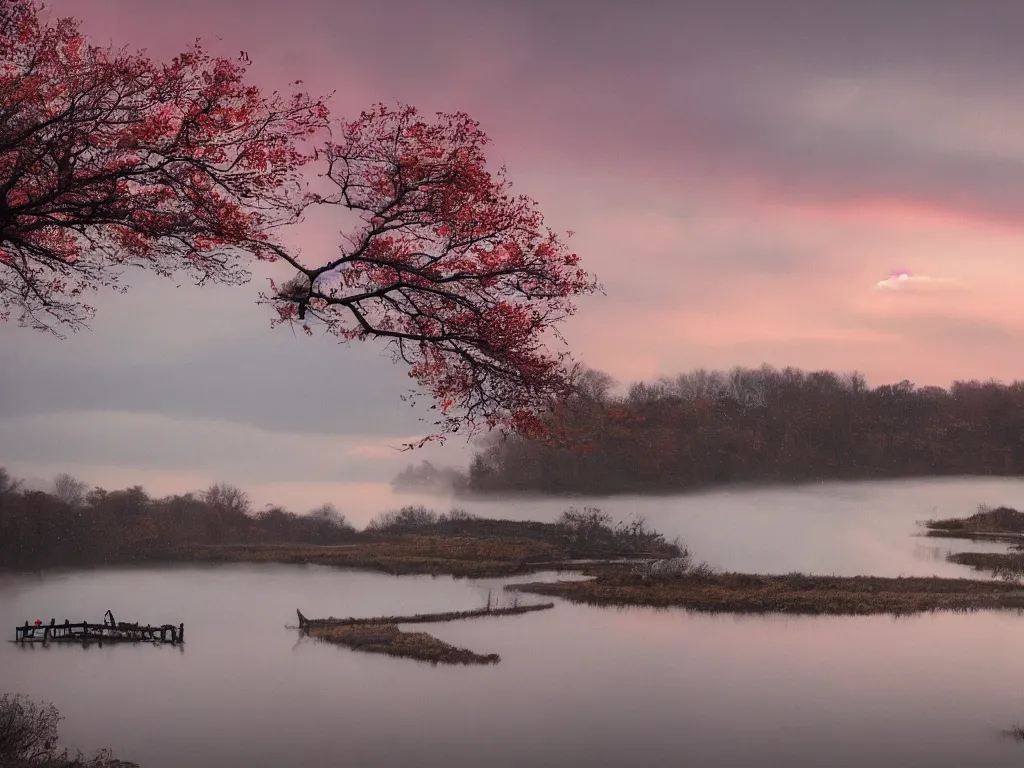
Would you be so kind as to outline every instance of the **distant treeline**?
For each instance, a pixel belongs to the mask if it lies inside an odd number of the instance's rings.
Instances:
[[[572,448],[517,436],[491,437],[471,462],[467,482],[470,492],[525,491],[559,493],[668,492],[729,483],[799,481],[953,475],[1024,475],[1024,383],[956,382],[948,389],[916,386],[909,381],[870,388],[860,374],[842,375],[827,371],[809,373],[790,368],[781,371],[766,367],[722,372],[699,371],[649,383],[634,383],[624,397],[612,394],[613,380],[601,372],[587,371],[575,396],[552,414]]]
[[[50,492],[25,489],[0,467],[0,566],[22,568],[114,563],[173,558],[185,546],[200,544],[282,543],[327,544],[342,543],[356,535],[356,529],[330,503],[301,516],[274,505],[257,512],[244,492],[230,485],[214,485],[205,491],[152,499],[140,486],[114,491],[97,488],[90,490],[86,484],[65,474],[57,477]]]

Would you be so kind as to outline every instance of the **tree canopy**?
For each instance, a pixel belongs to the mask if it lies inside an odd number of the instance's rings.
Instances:
[[[325,101],[301,92],[268,94],[247,79],[249,57],[243,52],[235,61],[210,55],[199,44],[165,64],[139,53],[89,44],[74,18],[45,23],[34,0],[0,0],[0,318],[17,311],[22,325],[54,332],[84,328],[94,313],[87,296],[102,287],[124,288],[123,267],[139,267],[167,276],[183,271],[199,282],[246,283],[255,261],[282,261],[296,272],[259,296],[275,309],[273,324],[297,324],[310,335],[317,327],[344,340],[383,339],[419,386],[437,402],[431,438],[500,426],[535,435],[547,428],[544,411],[571,390],[573,366],[566,352],[551,351],[561,323],[576,310],[574,299],[599,288],[558,234],[548,228],[535,200],[511,193],[505,167],[489,169],[484,151],[489,139],[476,122],[461,112],[423,118],[414,107],[377,105],[350,121],[331,116]],[[330,206],[356,214],[358,224],[340,232],[337,250],[303,259],[285,229],[313,206]],[[312,192],[310,181],[317,172],[332,192]]]

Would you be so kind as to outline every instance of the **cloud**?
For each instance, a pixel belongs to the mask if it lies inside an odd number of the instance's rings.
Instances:
[[[933,291],[954,285],[956,281],[951,279],[930,277],[923,275],[914,275],[908,272],[902,272],[893,273],[890,277],[876,283],[875,288],[885,291],[910,292]]]

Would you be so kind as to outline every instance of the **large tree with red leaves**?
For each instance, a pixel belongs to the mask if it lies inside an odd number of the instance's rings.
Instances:
[[[378,105],[355,120],[330,122],[325,105],[303,94],[267,96],[244,80],[246,62],[213,58],[197,47],[164,66],[139,55],[87,45],[71,19],[42,25],[32,0],[0,0],[0,267],[0,309],[19,309],[24,323],[40,328],[82,325],[91,312],[82,295],[100,286],[118,286],[120,266],[134,264],[166,275],[184,269],[201,281],[244,282],[251,259],[282,260],[296,270],[295,277],[260,295],[276,309],[275,324],[297,323],[310,335],[317,326],[345,340],[383,338],[419,385],[437,401],[432,437],[498,426],[537,434],[547,430],[546,410],[571,389],[573,367],[567,355],[548,350],[561,322],[575,311],[574,298],[598,287],[557,234],[547,228],[534,200],[511,194],[504,168],[488,169],[485,154],[488,138],[466,114],[441,114],[426,121],[411,107]],[[307,206],[334,206],[357,215],[358,224],[343,234],[338,251],[307,261],[275,230],[296,220]],[[331,193],[309,193],[303,172],[318,167]]]
[[[167,64],[154,63],[141,54],[89,45],[71,18],[45,24],[31,0],[0,0],[0,313],[19,312],[21,323],[46,331],[82,327],[93,313],[84,296],[101,286],[118,287],[122,266],[137,265],[166,276],[183,269],[199,282],[242,282],[249,277],[245,266],[251,258],[272,256],[264,247],[273,228],[294,219],[302,190],[300,169],[312,156],[299,150],[300,142],[326,125],[327,107],[303,94],[267,96],[244,81],[246,57],[234,62],[210,56],[198,45]]]
[[[263,296],[275,305],[281,322],[299,322],[310,334],[315,323],[344,339],[386,338],[397,359],[410,365],[410,375],[436,399],[440,413],[433,436],[456,432],[462,427],[506,427],[533,433],[547,430],[542,415],[553,400],[568,394],[572,369],[566,353],[554,354],[545,346],[546,336],[557,336],[558,325],[575,310],[574,297],[597,290],[597,284],[555,232],[547,228],[534,200],[511,194],[504,167],[489,172],[484,152],[489,137],[464,113],[442,114],[427,122],[411,107],[378,105],[355,120],[342,123],[324,151],[325,177],[337,191],[315,197],[313,202],[357,213],[361,223],[345,234],[338,252],[318,264],[306,264],[283,248],[269,246],[299,271],[296,277]]]

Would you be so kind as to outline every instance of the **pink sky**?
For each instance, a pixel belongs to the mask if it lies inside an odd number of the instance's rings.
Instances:
[[[265,0],[214,3],[189,0],[168,4],[132,0],[56,1],[55,11],[77,13],[92,36],[170,56],[199,35],[220,52],[248,51],[256,80],[274,87],[300,77],[313,93],[334,92],[337,113],[348,116],[376,101],[402,99],[425,110],[466,110],[494,137],[494,157],[507,163],[518,189],[538,198],[554,227],[578,232],[574,245],[606,285],[609,296],[588,301],[568,331],[584,361],[624,379],[669,374],[692,367],[770,364],[859,369],[875,382],[904,379],[944,385],[956,377],[1024,377],[1024,362],[1007,353],[1024,319],[1017,307],[1024,277],[1017,255],[1024,175],[1019,141],[1024,109],[992,80],[985,51],[960,40],[973,53],[945,83],[927,69],[943,41],[902,37],[905,18],[847,18],[839,11],[794,17],[791,33],[771,28],[754,51],[716,50],[714,40],[753,40],[765,19],[730,5],[692,4],[687,12],[648,4],[627,15],[611,3],[589,4],[588,18],[573,20],[569,3],[547,18],[534,3],[349,3],[302,0],[287,7]],[[844,57],[821,53],[828,21],[881,30],[882,63],[871,62],[867,46],[848,41]],[[929,296],[878,296],[871,289],[895,269],[946,279],[949,289]],[[315,240],[329,244],[336,229],[327,224]],[[819,39],[801,44],[801,24]],[[975,77],[988,87],[967,89]]]
[[[577,358],[626,382],[698,368],[770,365],[862,371],[871,385],[904,380],[945,386],[955,379],[1024,379],[1021,241],[1024,201],[1024,104],[1017,81],[1024,54],[1007,29],[1019,29],[1024,13],[1016,2],[988,2],[984,10],[941,0],[922,13],[910,3],[870,13],[854,3],[772,3],[710,2],[624,4],[393,0],[384,2],[152,0],[53,0],[52,9],[79,16],[88,35],[167,58],[202,36],[217,53],[248,52],[255,80],[273,88],[300,77],[312,93],[335,91],[334,111],[349,117],[376,101],[406,100],[425,111],[465,110],[493,137],[493,159],[506,163],[516,190],[537,198],[553,228],[577,232],[571,243],[606,286],[607,295],[586,299],[565,332]],[[0,382],[10,397],[7,418],[42,419],[56,409],[85,424],[89,413],[135,413],[163,419],[203,419],[274,433],[327,432],[357,449],[351,461],[370,462],[380,438],[417,433],[415,416],[397,415],[395,397],[407,384],[404,373],[369,352],[270,336],[250,295],[206,293],[143,279],[132,297],[102,296],[94,333],[59,346],[12,327],[0,328],[0,348],[25,362]],[[246,406],[234,395],[268,373],[264,344],[309,373],[304,396],[321,406],[318,422],[286,424],[290,392]],[[0,446],[0,461],[28,470],[75,459],[40,445],[32,451]],[[293,235],[308,254],[331,247],[337,227],[325,218]],[[209,377],[200,389],[188,375],[168,390],[163,366],[193,366]],[[898,269],[930,279],[887,292],[876,285]],[[323,378],[332,376],[353,411],[342,418]],[[49,380],[70,365],[83,384],[66,390]],[[148,467],[184,476],[179,462],[155,454]],[[98,447],[84,442],[78,464]]]

